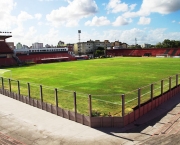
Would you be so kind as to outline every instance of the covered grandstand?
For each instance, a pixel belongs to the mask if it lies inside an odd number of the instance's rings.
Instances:
[[[17,65],[17,63],[15,59],[13,57],[13,51],[5,41],[6,39],[11,37],[13,36],[8,35],[10,36],[4,35],[0,35],[0,67],[7,66]]]
[[[106,51],[107,55],[114,56],[126,56],[137,57],[141,57],[145,56],[150,57],[150,56],[155,57],[159,55],[170,56],[180,56],[180,48],[153,48],[149,49],[111,49]]]

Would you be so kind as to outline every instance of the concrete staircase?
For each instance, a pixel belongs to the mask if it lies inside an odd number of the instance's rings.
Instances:
[[[1,133],[0,134],[0,145],[24,145],[24,144],[16,140]]]
[[[143,141],[139,141],[141,142],[137,143],[138,144],[147,145],[145,144],[151,145],[156,144],[160,145],[167,144],[178,144],[178,142],[180,143],[180,109],[180,105],[178,105],[164,117],[158,122],[153,126],[149,126],[140,133],[145,134],[146,134],[150,136],[149,138]]]

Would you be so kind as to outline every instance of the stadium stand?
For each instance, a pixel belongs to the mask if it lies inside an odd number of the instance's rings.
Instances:
[[[132,56],[137,57],[146,56],[150,56],[154,57],[158,55],[165,55],[172,56],[176,56],[180,55],[180,48],[176,49],[178,48],[153,48],[149,49],[113,49],[107,50],[107,55],[116,56]]]
[[[178,50],[179,49],[174,49],[171,54],[171,56],[175,56]]]
[[[13,50],[9,49],[11,48],[7,45],[8,44],[4,42],[6,41],[0,41],[0,53],[3,54],[13,54]]]
[[[17,62],[14,60],[13,55],[13,51],[8,45],[5,41],[5,39],[10,37],[12,36],[0,36],[0,67],[11,66],[17,65]]]
[[[42,54],[44,53],[35,54],[23,55],[17,54],[17,56],[21,62],[26,63],[42,63],[42,60],[44,63],[47,58],[47,61],[45,62],[51,62],[53,61],[54,63],[55,59],[52,59],[52,61],[50,61],[50,58],[55,58],[59,58],[59,59],[57,59],[57,61],[60,61],[60,59],[61,58],[68,58],[66,59],[61,59],[62,60],[66,61],[75,60],[75,57],[74,57],[69,54],[67,53],[69,52],[61,52],[57,53],[50,53]]]
[[[13,66],[17,65],[17,62],[12,58],[0,58],[0,67],[9,66]]]

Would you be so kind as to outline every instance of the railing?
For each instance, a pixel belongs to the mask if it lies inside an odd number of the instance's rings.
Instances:
[[[17,93],[19,95],[27,96],[27,97],[43,101],[51,104],[54,105],[58,104],[59,107],[72,111],[77,111],[77,112],[88,116],[90,111],[92,112],[91,116],[122,116],[127,114],[133,111],[134,109],[139,107],[145,103],[149,101],[151,101],[158,96],[179,85],[180,83],[179,78],[179,74],[176,75],[143,87],[127,93],[123,95],[119,94],[109,95],[90,95],[91,97],[92,110],[90,110],[89,109],[89,101],[88,103],[89,94],[78,93],[57,88],[55,88],[39,85],[31,83],[26,83],[22,81],[21,82],[16,80],[1,77],[1,85],[0,87],[11,92]],[[76,99],[74,99],[74,96],[76,96]]]
[[[127,93],[123,95],[124,101],[124,105],[122,102],[122,104],[124,107],[124,109],[122,113],[123,114],[125,115],[132,112],[135,108],[140,108],[140,106],[150,101],[151,101],[159,96],[164,94],[166,92],[172,89],[173,88],[177,87],[180,83],[179,73],[177,75],[169,77],[157,82],[151,84],[140,88],[133,91]]]
[[[180,92],[180,81],[179,74],[178,74],[154,83],[140,88],[122,95],[90,95],[78,93],[71,91],[63,90],[58,88],[54,88],[35,84],[31,83],[26,83],[22,81],[14,80],[6,78],[0,77],[1,81],[0,86],[0,93],[33,106],[52,113],[88,126],[93,127],[122,127],[134,121],[149,111],[158,106]]]

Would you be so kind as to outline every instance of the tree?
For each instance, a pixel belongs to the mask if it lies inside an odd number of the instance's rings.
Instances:
[[[171,42],[169,39],[165,39],[162,43],[164,48],[168,48],[172,47]]]
[[[98,47],[95,51],[95,57],[99,57],[105,55],[104,51],[104,47]]]
[[[156,44],[156,48],[162,48],[162,44],[163,43],[159,42]]]

